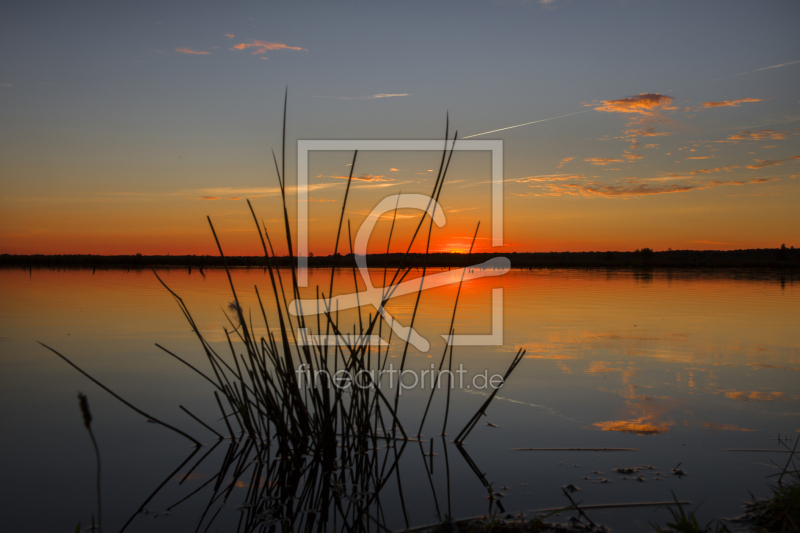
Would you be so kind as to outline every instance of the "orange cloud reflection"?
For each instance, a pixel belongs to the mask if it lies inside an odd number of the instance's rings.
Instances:
[[[663,422],[659,424],[655,424],[651,422],[653,415],[647,415],[634,420],[625,420],[598,422],[592,425],[600,428],[604,431],[612,431],[628,433],[632,433],[640,435],[654,435],[668,432],[675,422]]]

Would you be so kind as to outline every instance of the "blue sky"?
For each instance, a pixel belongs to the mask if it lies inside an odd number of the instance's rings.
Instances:
[[[269,211],[274,201],[256,190],[276,184],[269,149],[279,147],[284,88],[289,87],[288,171],[293,180],[295,140],[344,138],[407,139],[441,138],[447,112],[460,137],[562,115],[570,116],[476,137],[504,140],[508,239],[516,250],[767,247],[800,242],[800,227],[793,209],[800,184],[800,142],[800,40],[797,36],[800,8],[797,2],[552,1],[548,2],[356,2],[214,3],[188,2],[110,3],[6,2],[0,18],[0,173],[5,187],[0,199],[0,253],[133,253],[137,252],[210,253],[202,214],[217,215],[236,229],[246,220],[246,205],[195,200],[221,188],[244,192],[231,198],[254,197]],[[489,225],[483,188],[487,165],[464,163],[447,198],[459,212],[441,249],[481,218]],[[353,201],[354,211],[365,211],[387,192],[426,190],[431,184],[416,172],[430,166],[422,155],[404,176],[391,153],[356,172],[385,178]],[[323,221],[336,216],[344,185],[324,188],[328,203],[315,216]],[[350,156],[342,153],[320,163],[319,176],[341,175]],[[253,234],[231,235],[234,249],[248,254]],[[321,231],[320,253],[329,235]]]

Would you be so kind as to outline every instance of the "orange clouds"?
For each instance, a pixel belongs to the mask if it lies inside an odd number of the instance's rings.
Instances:
[[[708,174],[725,171],[728,172],[734,169],[741,168],[737,165],[731,165],[727,166],[724,166],[707,169],[697,169],[682,173],[667,173],[666,175],[649,179],[653,181],[660,181],[676,179],[699,175]]]
[[[561,168],[568,162],[574,159],[574,157],[567,157],[563,159],[562,159],[559,164],[556,168]]]
[[[240,43],[233,46],[230,50],[240,50],[253,49],[251,54],[258,55],[264,54],[268,51],[273,50],[282,50],[280,49],[302,51],[307,49],[300,47],[289,46],[282,43],[276,43],[259,40],[252,40],[248,43]]]
[[[540,182],[558,181],[562,181],[578,179],[585,179],[585,176],[581,175],[569,175],[565,176],[557,175],[544,175],[540,176],[533,176],[521,178],[514,180],[519,183]]]
[[[614,100],[606,100],[599,103],[595,102],[583,105],[594,107],[596,111],[627,114],[629,118],[627,128],[619,139],[628,139],[633,141],[631,148],[637,146],[636,137],[666,136],[671,133],[659,132],[650,124],[669,121],[662,116],[661,110],[675,110],[679,108],[672,105],[673,97],[656,93],[642,93],[635,96]]]
[[[659,108],[666,109],[675,109],[667,106],[672,103],[673,97],[668,96],[655,93],[643,93],[638,95],[621,99],[602,101],[600,105],[594,108],[596,111],[624,113],[637,113],[647,115],[653,115],[655,110]]]
[[[750,392],[744,391],[739,391],[735,392],[725,392],[725,397],[732,399],[737,399],[747,401],[751,400],[756,401],[761,401],[770,402],[783,399],[784,394],[781,392],[774,392],[770,393],[754,391]]]
[[[755,160],[759,162],[751,165],[747,165],[747,169],[759,169],[768,167],[781,165],[784,161],[776,160]]]
[[[785,159],[781,160],[762,160],[756,159],[757,163],[755,164],[749,165],[745,168],[752,169],[760,169],[769,167],[774,166],[782,165],[785,161],[792,160],[800,160],[800,155],[796,156],[791,156]]]
[[[185,48],[179,48],[175,49],[175,51],[183,54],[196,55],[209,55],[212,53],[205,51],[198,51],[187,48],[183,47]]]
[[[546,184],[533,187],[543,187],[547,192],[539,193],[532,196],[557,196],[566,195],[590,197],[621,198],[628,198],[661,194],[677,193],[709,189],[724,186],[739,186],[749,184],[761,184],[773,181],[778,178],[753,178],[741,181],[722,181],[714,180],[698,183],[665,184],[659,183],[644,183],[634,178],[630,178],[626,184],[607,184],[594,182],[583,184],[574,183],[564,184]]]
[[[604,431],[612,431],[637,434],[642,435],[653,435],[668,432],[674,422],[664,422],[659,424],[655,424],[650,422],[653,417],[652,415],[638,418],[638,419],[626,421],[624,420],[600,422],[594,423],[593,425],[600,428]]]
[[[741,103],[758,102],[764,101],[762,99],[748,98],[736,100],[731,101],[711,102],[704,102],[701,104],[703,108],[724,107],[726,106],[733,107],[739,107]]]
[[[539,359],[556,360],[577,359],[576,356],[563,355],[557,354],[547,354],[543,355],[527,355],[524,357],[529,358]]]
[[[594,165],[604,166],[613,163],[619,163],[624,161],[620,159],[601,158],[597,157],[593,157],[591,158],[586,158],[585,161],[589,162]]]
[[[585,195],[590,196],[594,195],[606,197],[615,197],[638,196],[671,193],[684,192],[699,188],[699,185],[687,184],[653,185],[645,184],[623,185],[610,185],[595,183],[577,187],[578,190]]]
[[[768,129],[751,131],[746,130],[728,137],[728,140],[761,140],[770,139],[781,140],[786,138],[786,132]]]
[[[382,175],[360,174],[362,175],[353,175],[352,180],[356,181],[379,182],[387,182],[394,181],[394,178],[388,178]],[[320,174],[316,176],[319,178],[325,178],[348,179],[350,176],[342,175],[335,175],[325,176]]]
[[[669,132],[657,132],[653,126],[645,126],[647,127],[635,128],[629,129],[624,132],[625,136],[624,138],[632,138],[638,136],[646,137],[663,136],[669,136],[672,134]]]

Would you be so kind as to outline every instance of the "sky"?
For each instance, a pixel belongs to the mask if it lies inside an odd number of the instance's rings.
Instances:
[[[286,173],[288,210],[294,221],[298,140],[359,139],[443,139],[448,119],[452,137],[503,141],[504,246],[491,247],[491,153],[455,152],[440,199],[448,223],[433,231],[432,251],[467,252],[479,221],[475,250],[505,252],[771,248],[800,244],[800,37],[800,3],[793,1],[745,1],[669,2],[621,0],[477,1],[453,2],[2,2],[0,23],[0,254],[216,254],[206,215],[212,219],[226,254],[257,255],[262,251],[246,198],[283,254],[280,196],[272,149],[280,162],[284,95],[288,87]],[[342,230],[345,250],[348,220],[354,235],[367,213],[389,194],[431,192],[442,155],[438,152],[359,152]],[[353,153],[326,150],[309,154],[309,250],[316,255],[331,254]],[[419,211],[399,211],[390,249],[404,251],[420,217]],[[391,220],[381,219],[370,241],[370,252],[385,251]]]

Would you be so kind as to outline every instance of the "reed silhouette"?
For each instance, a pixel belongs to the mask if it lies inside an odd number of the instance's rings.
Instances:
[[[237,504],[242,513],[238,531],[294,530],[303,531],[387,529],[379,495],[393,478],[401,486],[398,462],[410,442],[418,442],[423,458],[430,457],[429,480],[432,473],[433,438],[425,442],[420,435],[428,413],[427,407],[415,438],[410,437],[398,413],[401,399],[400,387],[387,397],[376,382],[364,387],[340,387],[327,378],[300,385],[296,369],[302,364],[313,375],[339,370],[368,376],[386,367],[392,340],[402,346],[399,373],[405,369],[410,341],[396,338],[389,327],[386,347],[369,343],[370,335],[383,335],[386,326],[380,312],[363,317],[359,309],[358,323],[343,325],[331,304],[340,245],[352,178],[358,152],[353,157],[340,215],[327,294],[320,293],[326,307],[313,324],[290,312],[290,301],[300,299],[296,264],[290,260],[287,271],[279,267],[270,234],[247,201],[261,243],[271,291],[265,299],[255,288],[265,335],[258,336],[250,314],[244,314],[221,242],[209,216],[208,222],[229,282],[232,299],[224,332],[230,354],[219,353],[201,332],[184,300],[153,270],[154,277],[170,292],[197,338],[211,370],[201,370],[158,343],[156,347],[182,363],[210,384],[228,435],[222,434],[183,406],[179,408],[219,439],[215,447],[229,439],[228,448],[218,472],[201,487],[167,509],[166,513],[211,483],[211,499],[197,527],[210,528],[236,487],[247,487],[246,497]],[[433,221],[423,214],[396,269],[384,266],[383,306],[392,298],[395,289],[414,268],[421,268],[423,279],[428,265]],[[121,530],[125,530],[159,491],[196,455],[203,444],[191,435],[140,410],[95,379],[55,349],[44,346],[140,415],[180,434],[195,444],[195,450],[139,507]],[[272,152],[283,204],[283,227],[290,258],[294,256],[286,196],[285,155],[287,95],[284,102],[283,143],[280,162]],[[463,448],[463,443],[494,398],[492,393],[458,434],[453,444],[491,494],[491,485]],[[430,205],[437,201],[444,185],[457,134],[450,137],[448,118],[439,168],[430,196]],[[298,334],[299,329],[336,337],[336,343],[310,343]],[[427,240],[420,264],[409,251],[419,236]],[[504,376],[507,380],[526,352],[518,350]],[[413,328],[421,301],[418,292],[408,329]],[[504,512],[500,501],[490,499],[489,513]],[[277,330],[272,330],[266,309],[269,305],[277,318]],[[457,300],[453,307],[449,333],[454,335]],[[406,527],[411,526],[400,489]],[[210,456],[211,449],[190,469],[189,473]],[[447,512],[440,510],[440,517],[451,514],[448,490]],[[356,274],[351,241],[350,267]],[[445,346],[439,367],[443,366],[448,350]],[[449,414],[449,382],[445,410]],[[424,451],[423,443],[430,442],[430,453]],[[441,437],[446,455],[448,443]],[[447,414],[441,430],[446,431]],[[347,335],[352,325],[355,335]]]

